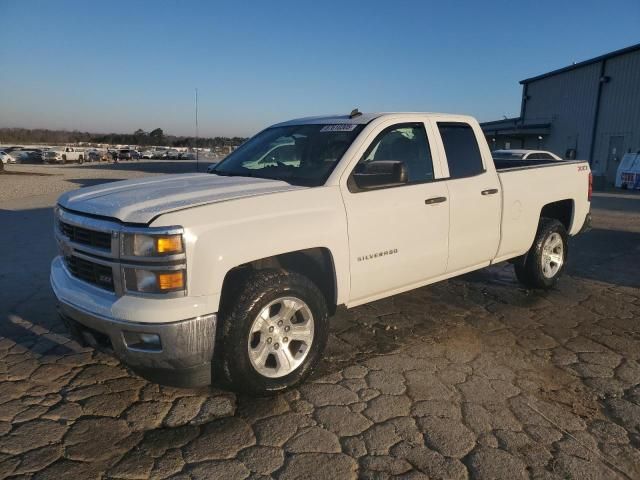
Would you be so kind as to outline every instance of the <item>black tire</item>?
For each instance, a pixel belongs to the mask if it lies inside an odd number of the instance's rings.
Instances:
[[[64,155],[63,154],[61,163],[64,164],[66,163],[66,155]]]
[[[78,162],[80,163],[78,164],[82,164],[84,163],[84,159],[83,156],[79,156]]]
[[[272,394],[298,384],[310,374],[319,361],[326,345],[329,332],[328,313],[325,298],[317,286],[306,277],[298,273],[279,270],[261,270],[248,275],[238,290],[229,303],[228,312],[224,306],[221,313],[221,322],[215,356],[222,366],[221,370],[232,389],[256,395]],[[249,357],[248,345],[250,330],[254,320],[265,306],[280,297],[295,297],[306,303],[313,316],[314,326],[313,340],[308,353],[302,363],[293,371],[283,377],[271,378],[260,374],[253,366]]]
[[[554,287],[565,269],[568,256],[568,234],[563,224],[557,220],[542,217],[540,221],[534,242],[528,253],[514,264],[516,276],[520,283],[529,288],[536,289],[550,289]],[[559,269],[551,276],[545,275],[543,271],[543,250],[545,243],[553,234],[558,234],[562,240],[562,247],[563,262]]]

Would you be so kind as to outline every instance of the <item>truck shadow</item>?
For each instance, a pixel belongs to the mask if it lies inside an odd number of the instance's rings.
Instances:
[[[569,261],[567,271],[569,275],[626,287],[640,288],[640,271],[634,265],[638,265],[638,257],[640,253],[640,232],[625,231],[597,228],[585,234],[574,238],[570,243]]]

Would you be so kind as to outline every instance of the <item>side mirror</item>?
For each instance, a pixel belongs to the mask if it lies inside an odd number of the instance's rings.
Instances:
[[[353,175],[353,180],[358,189],[364,190],[396,186],[408,183],[408,169],[403,161],[385,160],[383,161],[373,161],[359,165]]]

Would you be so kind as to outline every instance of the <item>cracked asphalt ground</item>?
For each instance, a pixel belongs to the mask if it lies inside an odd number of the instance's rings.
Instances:
[[[51,208],[59,191],[113,179],[183,169],[185,164],[147,163],[123,166],[41,167],[15,166],[10,169],[55,174],[49,177],[24,175],[0,178],[0,240],[3,248],[0,265],[0,478],[140,478],[287,479],[332,478],[627,479],[640,477],[640,196],[629,193],[598,194],[593,201],[594,231],[571,241],[570,268],[556,290],[543,293],[520,289],[509,265],[502,265],[340,313],[334,318],[328,350],[320,369],[301,387],[271,398],[250,398],[215,389],[195,391],[158,387],[131,374],[114,359],[71,342],[55,314],[54,300],[48,285],[48,264],[55,251],[51,230]]]

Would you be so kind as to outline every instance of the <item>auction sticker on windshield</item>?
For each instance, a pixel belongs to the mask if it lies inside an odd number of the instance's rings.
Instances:
[[[337,124],[335,125],[327,125],[323,127],[320,131],[321,132],[350,132],[354,130],[357,126],[357,124]]]

